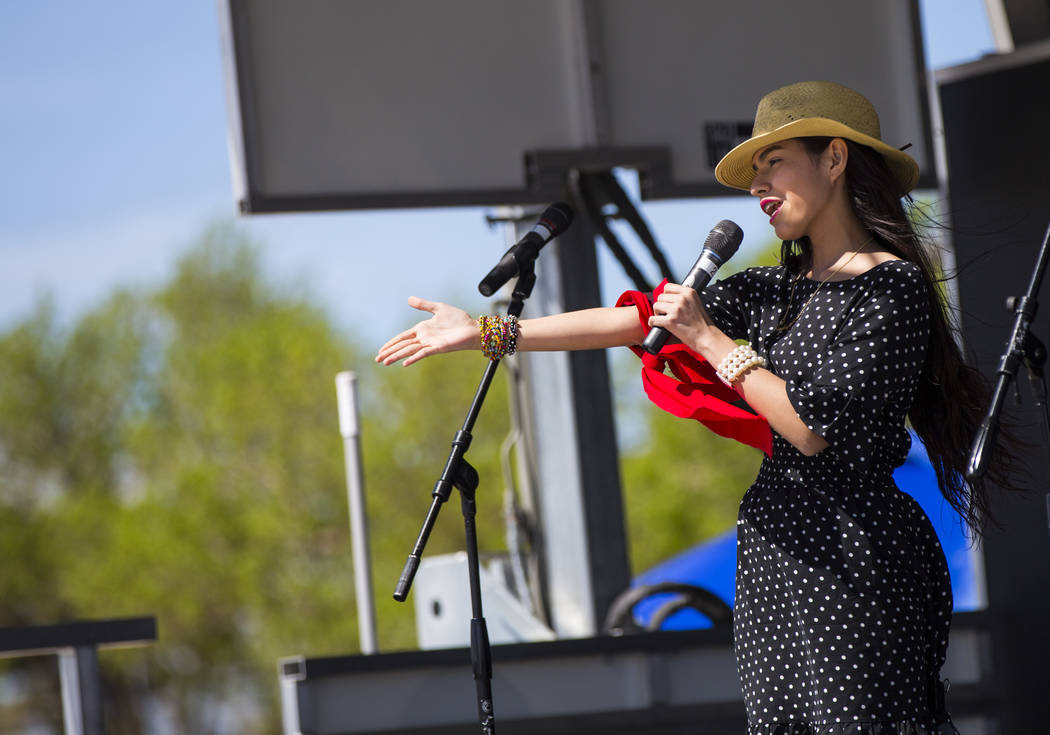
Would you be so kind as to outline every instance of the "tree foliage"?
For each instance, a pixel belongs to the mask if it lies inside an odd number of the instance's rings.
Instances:
[[[357,371],[364,409],[362,425],[381,649],[414,647],[412,604],[394,603],[390,594],[430,501],[431,490],[473,392],[471,370],[484,365],[466,354],[406,371],[375,368],[307,298],[271,283],[262,270],[257,250],[229,228],[216,228],[181,260],[171,281],[152,291],[121,291],[65,329],[47,303],[0,338],[0,545],[11,563],[0,577],[0,625],[20,625],[156,614],[159,640],[145,651],[104,654],[101,659],[114,710],[106,722],[112,733],[147,730],[139,692],[147,692],[179,733],[278,732],[275,663],[281,656],[340,654],[358,649],[342,445],[336,414],[334,376],[343,369]],[[506,428],[506,410],[497,399],[482,414],[487,430],[469,456],[489,484],[497,482],[496,447]],[[462,548],[462,523],[442,515],[427,553]],[[499,528],[499,502],[479,498],[481,528]],[[491,548],[502,539],[482,538]]]

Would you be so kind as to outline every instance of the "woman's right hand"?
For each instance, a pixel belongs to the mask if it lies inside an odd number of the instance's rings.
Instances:
[[[402,360],[405,367],[432,354],[471,349],[481,349],[480,334],[476,321],[466,312],[456,307],[440,302],[433,302],[413,296],[407,300],[412,308],[431,313],[431,317],[402,332],[386,342],[377,353],[375,360],[386,366]]]

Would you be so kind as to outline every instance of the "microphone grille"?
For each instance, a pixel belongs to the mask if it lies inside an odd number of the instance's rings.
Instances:
[[[548,207],[543,213],[540,218],[540,222],[552,233],[552,237],[559,235],[568,229],[572,223],[574,216],[574,212],[571,206],[563,202],[556,202]]]
[[[735,254],[743,239],[743,231],[736,223],[728,219],[724,219],[717,223],[710,232],[704,244],[704,249],[709,249],[716,253],[724,262]]]

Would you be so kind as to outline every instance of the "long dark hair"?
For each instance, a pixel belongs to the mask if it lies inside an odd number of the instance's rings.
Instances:
[[[964,358],[958,342],[959,331],[942,290],[945,278],[940,277],[921,235],[914,226],[897,191],[899,187],[881,155],[869,147],[846,140],[848,155],[845,175],[847,192],[853,213],[880,248],[919,266],[927,286],[930,320],[930,339],[913,406],[907,414],[912,427],[924,444],[945,500],[963,517],[974,532],[980,534],[988,522],[994,523],[990,510],[990,483],[1003,488],[1013,487],[1020,463],[1010,445],[1016,444],[1008,430],[991,450],[986,477],[969,480],[965,477],[970,448],[990,402],[991,392],[988,380]],[[807,236],[794,241],[782,242],[781,261],[794,274],[804,274],[812,265],[812,246]],[[807,152],[815,158],[824,152],[832,139],[825,137],[800,138]]]

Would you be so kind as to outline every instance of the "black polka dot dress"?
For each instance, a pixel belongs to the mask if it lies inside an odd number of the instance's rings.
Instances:
[[[930,693],[945,657],[952,604],[946,561],[929,520],[915,501],[895,486],[891,472],[905,460],[911,441],[904,425],[926,352],[929,330],[927,290],[918,265],[890,260],[848,280],[823,283],[794,277],[781,267],[752,268],[709,287],[702,297],[714,322],[730,337],[748,340],[769,362],[769,369],[787,382],[788,398],[806,425],[830,444],[816,456],[805,456],[774,432],[773,451],[742,500],[739,514],[734,639],[751,735],[780,733],[826,735],[939,732],[930,709]]]

